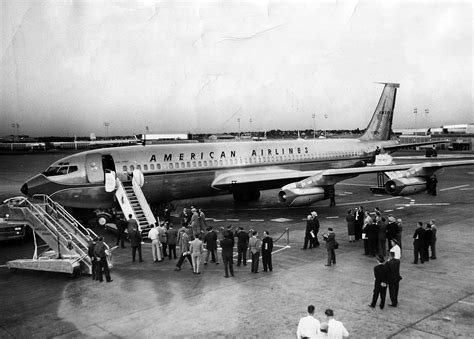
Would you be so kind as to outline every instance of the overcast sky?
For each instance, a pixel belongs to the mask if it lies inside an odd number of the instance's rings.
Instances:
[[[473,9],[470,1],[215,1],[79,1],[1,0],[0,99],[0,135],[12,134],[12,123],[19,124],[20,133],[36,136],[105,134],[104,122],[110,123],[108,135],[143,133],[147,125],[150,132],[164,133],[237,132],[239,118],[241,130],[300,129],[312,128],[327,129],[365,128],[384,87],[373,82],[400,82],[395,111],[394,128],[415,127],[414,107],[418,108],[417,127],[474,122],[473,103]]]

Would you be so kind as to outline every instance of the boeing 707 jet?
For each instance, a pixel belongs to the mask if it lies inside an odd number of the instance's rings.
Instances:
[[[390,138],[396,96],[399,83],[384,83],[384,88],[374,113],[363,135],[352,139],[319,139],[201,143],[140,145],[92,150],[68,156],[54,163],[46,170],[27,181],[20,189],[24,195],[46,194],[64,206],[90,209],[115,207],[114,193],[105,191],[106,173],[113,173],[123,182],[130,182],[133,172],[143,175],[144,183],[142,190],[149,203],[169,202],[173,200],[214,195],[225,192],[232,193],[236,201],[258,200],[261,190],[281,188],[277,200],[288,206],[306,205],[328,198],[328,192],[339,181],[365,173],[397,171],[386,184],[387,192],[396,195],[411,194],[424,190],[428,179],[434,172],[445,166],[474,165],[474,160],[379,166],[373,164],[377,152],[390,153],[401,148],[434,143],[430,142],[411,144],[402,144]]]

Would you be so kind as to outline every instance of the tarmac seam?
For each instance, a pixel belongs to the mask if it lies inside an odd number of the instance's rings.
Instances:
[[[453,302],[443,307],[436,310],[424,317],[413,323],[406,326],[400,330],[389,336],[388,337],[388,338],[392,338],[407,329],[412,328],[421,322],[438,313],[443,311],[457,303],[461,301],[461,300],[474,295],[474,293],[470,293],[470,294],[463,295],[465,296],[459,298]],[[438,334],[429,332],[425,330],[418,330],[429,334],[436,335],[440,335]]]

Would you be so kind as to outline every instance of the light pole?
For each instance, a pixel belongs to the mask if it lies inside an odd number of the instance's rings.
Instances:
[[[326,121],[325,122],[325,138],[327,138],[327,122],[328,114],[324,114],[324,117]]]
[[[414,108],[413,112],[415,117],[415,126],[414,137],[414,141],[416,140],[417,128],[417,108]]]
[[[313,124],[313,137],[315,140],[315,120],[316,114],[312,114]]]
[[[249,121],[250,137],[252,136],[252,130],[251,126],[252,122],[252,118],[250,118]]]
[[[425,113],[426,123],[427,129],[429,128],[428,119],[429,109],[425,109]]]
[[[240,133],[241,135],[240,128],[240,118],[237,118],[238,126],[238,134],[240,140]]]
[[[109,122],[105,122],[103,123],[105,130],[105,139],[108,139],[108,128],[110,124]]]

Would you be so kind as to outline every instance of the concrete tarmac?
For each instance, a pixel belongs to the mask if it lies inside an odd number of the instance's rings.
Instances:
[[[235,277],[225,279],[223,264],[202,266],[202,275],[193,275],[188,262],[178,272],[174,271],[176,259],[153,263],[149,244],[145,244],[143,249],[144,263],[132,262],[130,247],[114,251],[114,267],[111,271],[113,282],[109,283],[92,281],[89,276],[74,278],[56,273],[23,271],[11,272],[2,265],[0,269],[0,338],[47,337],[102,337],[161,338],[165,337],[220,338],[295,338],[299,318],[305,316],[307,304],[316,305],[316,318],[325,322],[324,309],[333,308],[336,319],[342,321],[353,338],[404,338],[409,337],[434,338],[471,337],[474,330],[474,282],[472,241],[474,237],[474,189],[473,185],[474,167],[443,169],[438,175],[438,196],[423,194],[406,197],[394,197],[383,194],[372,194],[368,189],[375,181],[375,175],[368,175],[345,181],[336,186],[336,207],[329,208],[327,200],[309,207],[283,208],[276,203],[276,190],[264,192],[260,201],[243,206],[233,204],[230,195],[177,202],[177,211],[191,203],[204,209],[213,228],[230,225],[256,229],[261,234],[266,228],[276,241],[273,256],[273,272],[264,273],[261,264],[259,274],[250,274],[250,266],[235,267]],[[345,216],[348,209],[361,205],[372,211],[377,205],[385,215],[391,214],[403,220],[401,275],[399,307],[381,309],[368,307],[372,295],[374,258],[363,256],[363,242],[348,243]],[[333,227],[340,245],[335,266],[325,267],[326,253],[324,248],[301,250],[306,216],[314,209],[320,216],[321,232]],[[413,265],[412,235],[417,221],[427,222],[434,217],[438,228],[437,259],[423,264]],[[8,242],[0,244],[0,266],[8,260],[31,257],[34,249],[31,242]],[[94,226],[94,230],[104,234],[109,245],[115,245],[114,236]],[[27,168],[13,177],[19,183],[31,171]],[[0,169],[0,179],[7,182],[11,174]],[[1,194],[19,195],[4,189]],[[387,294],[386,304],[391,303]]]

